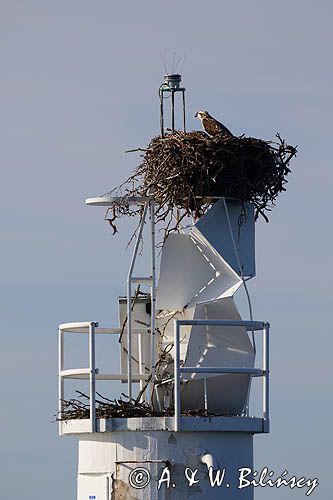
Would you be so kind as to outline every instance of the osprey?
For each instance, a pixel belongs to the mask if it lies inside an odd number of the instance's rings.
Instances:
[[[228,128],[214,118],[206,111],[198,111],[195,115],[195,117],[198,117],[201,121],[204,130],[211,136],[221,135],[233,137],[233,135]]]

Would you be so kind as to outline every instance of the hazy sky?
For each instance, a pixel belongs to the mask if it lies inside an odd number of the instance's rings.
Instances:
[[[320,485],[311,497],[326,500],[331,495],[331,473],[332,355],[333,341],[331,320],[332,179],[331,151],[332,147],[332,2],[323,0],[199,1],[66,1],[0,0],[1,212],[1,312],[2,324],[1,397],[1,498],[36,500],[75,499],[77,440],[57,437],[57,426],[51,423],[57,404],[57,324],[68,321],[97,320],[105,325],[116,326],[116,296],[124,291],[129,254],[125,249],[130,227],[124,222],[115,238],[103,220],[104,210],[84,206],[84,198],[106,192],[130,174],[140,158],[124,154],[124,150],[146,145],[158,131],[158,89],[163,73],[160,53],[188,55],[182,71],[187,93],[189,129],[200,126],[193,116],[198,109],[207,109],[235,133],[270,139],[278,132],[300,148],[287,188],[270,217],[270,223],[257,223],[257,277],[250,283],[255,319],[271,321],[272,394],[272,434],[255,437],[256,466],[266,466],[280,474],[285,468],[293,474],[319,478]],[[277,500],[305,498],[305,490],[256,490],[256,500]]]

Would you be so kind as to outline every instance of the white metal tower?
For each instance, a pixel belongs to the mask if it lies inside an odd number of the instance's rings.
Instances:
[[[118,300],[119,325],[111,328],[100,327],[96,321],[61,324],[59,328],[59,435],[77,435],[79,439],[78,500],[163,500],[206,499],[253,500],[253,488],[251,484],[253,465],[253,434],[269,432],[269,323],[252,319],[252,309],[246,282],[255,275],[255,238],[253,205],[232,199],[218,198],[210,200],[211,208],[197,221],[171,232],[163,243],[161,255],[156,252],[156,213],[154,195],[152,191],[147,197],[118,198],[107,195],[86,200],[88,205],[112,208],[119,202],[141,207],[141,217],[127,279],[127,296]],[[117,417],[103,416],[96,400],[96,383],[103,381],[119,381],[119,395],[126,390],[129,400],[149,409],[146,416],[140,416],[132,404],[131,413]],[[159,89],[161,137],[165,135],[164,99],[170,97],[171,132],[175,132],[175,98],[178,92],[182,97],[182,127],[186,129],[185,88],[180,86],[181,78],[179,74],[166,75]],[[85,410],[86,418],[74,413],[75,418],[65,419],[65,379],[87,380],[89,405]],[[89,340],[89,366],[81,368],[65,367],[65,340],[68,334],[81,334]],[[110,335],[117,339],[120,352],[120,371],[109,365],[106,371],[100,369],[94,341],[101,335]],[[250,404],[254,377],[262,381],[262,409],[259,415],[251,416],[253,410]],[[243,285],[249,303],[249,320],[242,320],[234,300],[234,294]],[[142,245],[148,256],[150,272],[144,276],[136,274],[136,264]],[[142,296],[134,290],[139,286],[147,291]],[[255,342],[259,333],[262,342]]]
[[[104,329],[94,321],[59,325],[59,415],[63,412],[64,388],[66,379],[83,379],[89,382],[90,413],[88,419],[73,419],[59,422],[60,435],[75,435],[79,437],[78,500],[163,499],[212,499],[249,500],[255,498],[249,471],[253,469],[253,434],[269,432],[269,324],[262,321],[242,320],[234,301],[234,293],[255,275],[254,230],[253,206],[245,204],[246,222],[239,224],[240,211],[245,209],[237,200],[217,199],[208,212],[189,227],[169,235],[164,244],[159,263],[155,251],[155,210],[153,195],[143,199],[127,199],[128,203],[143,205],[143,213],[128,274],[127,297],[119,300],[119,326]],[[100,380],[116,380],[126,385],[129,398],[135,398],[141,389],[142,397],[161,416],[117,418],[96,418],[96,383]],[[100,372],[95,354],[95,338],[99,335],[121,336],[120,349],[120,372]],[[64,368],[65,340],[67,334],[81,334],[89,340],[89,366],[78,369]],[[146,222],[151,229],[143,244],[150,249],[150,272],[148,276],[136,276],[135,265]],[[251,380],[255,377],[262,379],[262,413],[250,417]],[[110,196],[87,199],[87,205],[112,207],[116,200]],[[149,293],[133,301],[134,287],[137,283],[149,288]],[[262,338],[257,347],[254,340],[259,334]]]

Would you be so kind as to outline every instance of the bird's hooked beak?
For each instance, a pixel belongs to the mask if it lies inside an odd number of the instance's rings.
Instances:
[[[198,117],[199,116],[197,111],[194,116],[194,117]]]

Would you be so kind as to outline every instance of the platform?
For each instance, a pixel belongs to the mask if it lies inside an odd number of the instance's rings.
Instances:
[[[191,417],[185,416],[180,418],[180,426],[179,431],[188,432],[245,432],[254,434],[266,432],[265,427],[267,423],[263,418],[253,417]],[[140,431],[174,431],[174,416],[169,417],[142,417],[120,418],[97,419],[96,432],[102,433],[109,432]],[[90,433],[90,419],[75,419],[62,422],[62,430],[61,435],[73,435]]]

